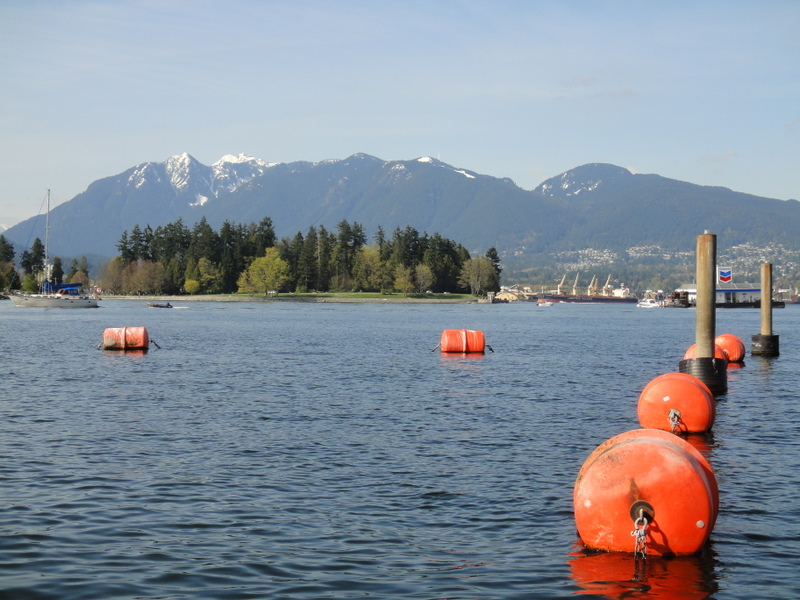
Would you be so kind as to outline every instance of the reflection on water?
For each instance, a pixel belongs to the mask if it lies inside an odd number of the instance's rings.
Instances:
[[[585,553],[577,550],[570,555],[569,564],[571,576],[580,589],[577,594],[590,594],[612,599],[629,598],[655,598],[697,600],[709,598],[718,592],[719,587],[715,573],[715,562],[709,550],[704,555],[672,558],[652,557],[645,559],[635,559],[632,554],[618,553]]]
[[[707,431],[709,432],[687,434],[683,434],[680,436],[684,439],[696,449],[711,463],[713,458],[712,453],[715,444],[715,440],[713,431]]]
[[[774,357],[752,356],[748,362],[748,370],[749,370],[761,377],[769,377],[774,373],[775,367],[775,361],[780,360],[780,357]]]

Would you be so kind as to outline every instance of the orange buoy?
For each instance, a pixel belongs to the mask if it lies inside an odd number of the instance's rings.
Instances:
[[[711,487],[713,501],[716,515],[719,509],[719,493],[716,478],[710,465],[705,457],[697,447],[684,438],[665,431],[656,429],[643,428],[628,431],[613,437],[599,445],[588,457],[581,468],[578,477],[580,478],[586,469],[593,461],[610,447],[615,445],[621,441],[641,437],[653,437],[671,442],[680,446],[692,455],[699,463],[708,480]]]
[[[693,359],[697,358],[696,355],[697,345],[693,343],[686,351],[683,358],[685,360]],[[714,358],[721,359],[727,363],[728,359],[723,349],[715,344],[714,349]]]
[[[138,326],[136,327],[108,328],[104,330],[102,346],[103,350],[117,350],[121,351],[132,350],[148,350],[150,342],[148,333],[145,327]]]
[[[485,339],[482,331],[460,329],[462,330],[444,330],[441,335],[440,346],[442,352],[477,353],[485,353]]]
[[[729,363],[742,363],[746,354],[746,348],[744,343],[738,336],[731,334],[723,334],[716,337],[714,341],[715,345],[722,349]]]
[[[716,412],[715,398],[708,386],[699,379],[687,373],[668,373],[657,377],[648,383],[639,396],[637,411],[639,422],[642,427],[664,430],[674,433],[695,433],[709,431],[714,424]]]
[[[660,555],[684,555],[697,553],[706,542],[716,521],[719,505],[719,492],[714,474],[704,457],[686,441],[670,433],[654,429],[641,429],[624,433],[607,440],[592,452],[581,468],[576,481],[573,496],[575,517],[578,533],[586,546],[596,550],[634,552],[636,538],[630,534],[633,529],[639,529],[636,519],[642,517],[647,521],[644,538],[648,553]]]

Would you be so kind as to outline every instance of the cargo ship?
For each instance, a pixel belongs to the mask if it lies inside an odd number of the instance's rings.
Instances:
[[[575,277],[572,288],[572,293],[563,292],[566,273],[555,290],[539,293],[536,297],[554,302],[577,303],[628,303],[635,304],[639,299],[630,292],[629,288],[622,284],[614,289],[610,284],[611,274],[602,288],[598,287],[599,281],[595,275],[588,286],[585,294],[578,292],[579,272]]]

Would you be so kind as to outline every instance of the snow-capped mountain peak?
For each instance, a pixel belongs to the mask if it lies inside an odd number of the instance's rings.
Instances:
[[[565,172],[542,183],[536,190],[548,196],[573,197],[583,193],[594,191],[603,184],[619,177],[623,177],[633,175],[628,169],[607,164],[599,163],[591,163]]]
[[[228,154],[223,156],[216,162],[212,166],[212,168],[216,167],[220,167],[225,164],[242,164],[247,163],[267,168],[275,165],[279,163],[270,163],[243,153],[236,155]]]
[[[150,162],[137,165],[128,178],[128,183],[138,189],[149,183],[169,182],[176,195],[188,194],[192,199],[189,206],[202,206],[213,198],[217,198],[222,191],[229,193],[244,185],[278,163],[269,163],[260,159],[241,153],[237,155],[229,154],[223,156],[210,167],[201,163],[188,153],[184,152],[170,157],[161,163]]]
[[[280,163],[270,163],[242,153],[236,155],[226,154],[211,166],[214,183],[214,187],[217,192],[222,189],[232,192],[241,186],[246,184],[253,179],[262,175],[268,169]]]
[[[209,189],[213,189],[212,179],[209,167],[203,165],[186,152],[169,158],[165,162],[165,167],[167,175],[175,191],[179,193],[185,191],[191,186],[195,188]]]

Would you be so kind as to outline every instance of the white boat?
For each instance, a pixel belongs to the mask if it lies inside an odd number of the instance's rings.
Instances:
[[[63,308],[94,308],[98,307],[98,301],[96,297],[89,295],[81,294],[76,286],[71,288],[63,288],[51,293],[29,294],[18,292],[12,292],[9,298],[17,307]]]
[[[657,308],[661,306],[658,301],[652,298],[646,298],[637,302],[636,306],[640,308]]]
[[[98,298],[94,295],[81,294],[81,284],[52,284],[45,278],[40,293],[32,294],[13,290],[9,296],[10,300],[18,307],[57,308],[98,308]],[[45,242],[44,246],[46,270],[49,269],[47,249],[48,244],[49,232],[50,190],[47,189],[47,219],[45,229]]]

